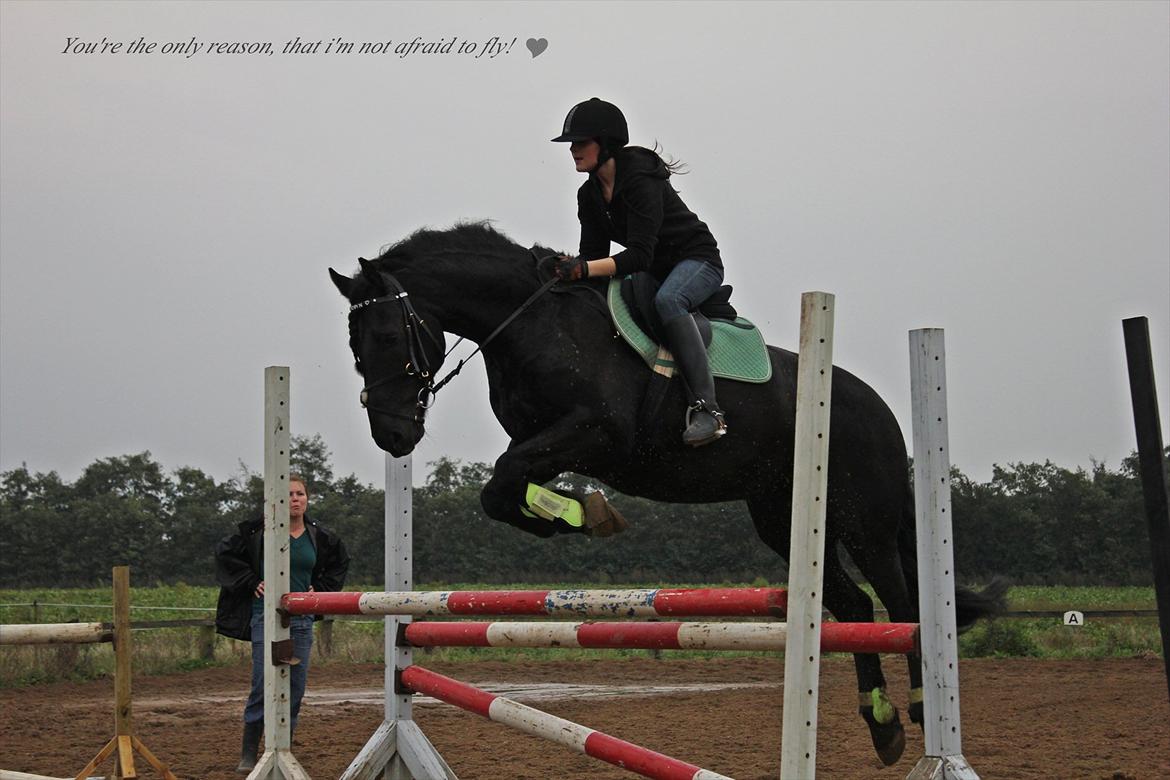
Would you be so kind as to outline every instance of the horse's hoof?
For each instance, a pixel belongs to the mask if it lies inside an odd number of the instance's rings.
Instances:
[[[884,765],[889,766],[898,762],[905,750],[905,732],[895,709],[892,720],[886,723],[879,723],[874,716],[872,707],[861,707],[860,711],[870,730],[872,743],[877,754]]]
[[[883,747],[878,747],[875,743],[875,748],[881,761],[886,766],[890,766],[898,762],[903,754],[905,747],[905,734],[903,729],[899,725],[893,739]]]
[[[610,504],[600,492],[594,492],[585,498],[585,523],[590,535],[603,538],[622,532],[628,528],[628,524],[624,517]]]

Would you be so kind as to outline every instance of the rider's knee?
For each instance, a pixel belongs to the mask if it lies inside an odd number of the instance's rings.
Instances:
[[[668,322],[680,316],[688,314],[688,309],[678,294],[661,288],[654,297],[654,306],[661,322]]]

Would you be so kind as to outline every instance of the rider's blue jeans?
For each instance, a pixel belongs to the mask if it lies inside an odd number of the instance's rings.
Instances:
[[[666,323],[680,316],[686,315],[695,310],[718,290],[724,279],[723,270],[702,260],[694,259],[686,259],[677,264],[661,285],[655,297],[654,304],[661,321]]]
[[[302,700],[306,689],[313,635],[313,615],[292,616],[290,623],[290,635],[294,644],[294,654],[301,662],[290,667],[291,709],[291,729],[295,729]],[[262,722],[264,718],[264,623],[263,613],[255,613],[252,619],[252,663],[251,690],[244,710],[244,722],[249,723]]]

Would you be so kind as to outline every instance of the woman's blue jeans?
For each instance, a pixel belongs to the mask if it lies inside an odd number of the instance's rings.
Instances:
[[[294,654],[301,662],[290,667],[291,707],[291,729],[295,730],[301,704],[306,688],[313,636],[313,617],[309,615],[292,616],[290,623],[290,635],[293,641]],[[263,722],[264,716],[264,618],[262,613],[253,614],[251,625],[252,637],[252,663],[251,690],[245,707],[244,716],[245,723]]]
[[[724,275],[722,270],[702,260],[694,259],[687,259],[679,262],[671,271],[659,288],[654,300],[655,307],[662,323],[666,323],[695,310],[719,289],[723,281]]]

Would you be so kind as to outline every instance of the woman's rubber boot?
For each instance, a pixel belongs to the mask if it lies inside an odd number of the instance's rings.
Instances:
[[[242,742],[241,759],[235,771],[242,774],[248,774],[255,768],[258,758],[259,745],[264,729],[263,720],[252,723],[245,722],[244,726]]]
[[[683,439],[685,444],[696,447],[712,443],[727,433],[727,426],[722,412],[716,402],[713,376],[710,370],[706,349],[697,325],[691,315],[684,315],[663,324],[667,344],[678,364],[690,392],[690,400]]]

